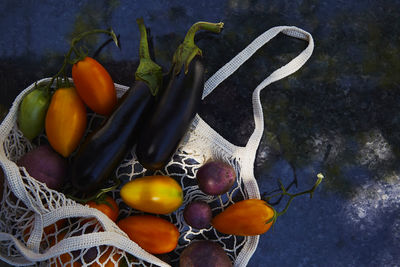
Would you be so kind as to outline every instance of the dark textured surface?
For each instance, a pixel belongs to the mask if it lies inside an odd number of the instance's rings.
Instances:
[[[276,190],[278,177],[288,184],[297,176],[298,187],[290,190],[297,191],[310,188],[318,171],[327,176],[312,199],[302,197],[294,201],[286,214],[279,218],[273,230],[261,236],[258,247],[248,266],[398,266],[400,259],[400,187],[399,183],[400,129],[400,19],[400,1],[319,1],[315,0],[293,1],[250,1],[246,0],[204,1],[15,1],[2,0],[0,4],[0,27],[2,34],[0,41],[0,105],[5,114],[19,92],[36,80],[53,75],[59,67],[72,35],[89,29],[112,27],[121,38],[121,50],[110,44],[102,50],[97,59],[107,68],[116,83],[130,85],[133,81],[138,59],[138,32],[135,19],[142,16],[150,29],[155,58],[167,70],[172,54],[190,25],[199,20],[225,22],[225,30],[219,35],[199,33],[196,42],[203,51],[209,77],[259,35],[273,26],[290,25],[299,27],[311,33],[315,41],[314,54],[302,69],[291,76],[267,87],[261,94],[265,118],[265,131],[256,161],[255,170],[261,193]],[[305,48],[305,42],[280,35],[259,51],[231,77],[220,85],[204,102],[200,113],[205,120],[231,142],[241,145],[245,144],[253,129],[251,102],[251,92],[269,73],[283,65]],[[100,36],[86,41],[86,45],[93,53],[107,37]]]

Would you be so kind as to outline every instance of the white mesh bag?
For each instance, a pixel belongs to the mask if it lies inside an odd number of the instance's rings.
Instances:
[[[261,35],[211,77],[206,82],[203,94],[203,99],[224,80],[234,72],[261,47],[280,33],[307,41],[309,45],[301,53],[287,64],[275,71],[254,89],[252,100],[255,124],[255,128],[245,147],[233,145],[221,136],[198,115],[194,119],[190,129],[172,159],[160,173],[171,176],[181,183],[184,193],[184,202],[181,208],[169,215],[162,216],[177,226],[181,234],[177,248],[165,257],[157,257],[145,251],[132,241],[102,212],[77,203],[59,192],[47,188],[45,184],[39,182],[32,178],[25,169],[17,166],[15,162],[25,153],[39,144],[30,144],[18,129],[16,121],[19,104],[25,95],[34,88],[34,84],[25,89],[15,100],[8,114],[0,126],[0,161],[4,174],[4,184],[0,215],[0,258],[13,265],[62,266],[100,266],[101,259],[107,258],[109,266],[116,266],[123,262],[130,266],[164,266],[177,265],[181,251],[193,240],[209,239],[219,243],[225,250],[235,266],[245,266],[257,247],[259,236],[240,237],[221,234],[211,227],[207,229],[197,230],[190,227],[183,220],[183,207],[194,199],[201,199],[209,203],[216,214],[229,205],[239,200],[251,198],[261,198],[254,174],[253,168],[257,149],[262,136],[264,125],[263,115],[259,92],[268,85],[297,71],[310,58],[314,46],[312,36],[299,28],[287,26],[273,27]],[[237,176],[236,183],[228,193],[218,197],[207,196],[199,190],[194,179],[197,169],[209,158],[223,159],[234,166]],[[146,170],[138,163],[133,148],[116,171],[116,175],[121,181],[121,186],[112,192],[120,207],[120,219],[138,212],[125,205],[119,197],[119,188],[128,181],[144,175]],[[89,132],[96,121],[103,118],[89,113]],[[53,231],[43,230],[47,226],[55,224],[59,219],[68,222],[62,226],[54,226]],[[119,98],[129,87],[116,84],[117,91]],[[44,135],[38,140],[44,140]]]

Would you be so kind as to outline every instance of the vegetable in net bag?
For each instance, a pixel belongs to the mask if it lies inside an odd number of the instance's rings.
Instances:
[[[254,177],[254,163],[258,146],[262,136],[264,125],[262,108],[260,100],[260,91],[268,85],[297,71],[310,58],[314,46],[312,36],[299,28],[287,26],[273,27],[261,35],[207,80],[203,93],[203,99],[224,80],[233,73],[262,46],[280,33],[308,41],[308,47],[287,64],[275,71],[255,88],[252,99],[255,124],[255,129],[245,146],[235,146],[222,137],[197,114],[194,119],[188,132],[171,160],[163,169],[155,173],[172,176],[181,184],[184,194],[184,203],[178,210],[168,215],[158,215],[174,224],[180,231],[179,243],[175,250],[164,257],[157,257],[145,251],[132,241],[128,237],[113,221],[100,211],[78,203],[57,191],[49,189],[46,185],[32,178],[24,168],[15,165],[19,158],[39,144],[33,144],[23,136],[16,123],[18,108],[24,96],[34,89],[34,83],[20,93],[0,127],[1,148],[0,155],[0,163],[4,173],[4,184],[0,215],[0,258],[13,265],[60,266],[116,266],[123,263],[129,266],[168,266],[177,264],[181,252],[193,240],[212,240],[221,245],[235,266],[245,266],[257,247],[259,236],[249,236],[245,237],[221,234],[213,228],[197,230],[187,225],[183,218],[183,207],[195,199],[209,203],[214,213],[218,213],[231,204],[242,199],[260,198],[258,186]],[[210,158],[223,159],[234,167],[236,174],[236,180],[232,189],[222,196],[209,196],[200,191],[195,180],[197,169]],[[138,162],[133,148],[117,169],[115,174],[122,184],[110,193],[120,206],[119,218],[124,218],[139,213],[123,204],[118,191],[124,183],[144,175],[146,171]],[[91,113],[88,117],[88,132],[102,117]],[[115,84],[118,96],[120,97],[129,87]],[[44,136],[38,139],[43,140]]]

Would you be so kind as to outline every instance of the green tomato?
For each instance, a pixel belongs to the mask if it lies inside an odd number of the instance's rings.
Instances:
[[[42,131],[44,127],[45,119],[47,110],[50,102],[51,96],[49,92],[41,88],[36,88],[27,94],[22,101],[20,105],[18,116],[18,124],[19,128],[26,138],[31,140],[39,135]]]

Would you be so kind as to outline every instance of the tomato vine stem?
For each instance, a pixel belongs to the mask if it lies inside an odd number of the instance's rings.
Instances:
[[[282,192],[277,193],[273,195],[269,196],[263,198],[268,206],[273,209],[274,213],[273,217],[266,222],[266,224],[272,222],[274,223],[278,217],[286,213],[291,203],[295,197],[307,194],[311,195],[310,196],[311,199],[314,193],[314,192],[318,186],[322,181],[324,177],[322,173],[318,173],[320,174],[317,174],[317,180],[311,189],[303,191],[304,192],[294,193],[289,193],[281,181],[279,179],[280,187]],[[278,196],[288,196],[289,198],[288,202],[286,203],[285,207],[282,211],[278,212],[277,213],[276,209],[269,204],[267,203],[273,198]]]
[[[65,195],[69,198],[77,202],[82,203],[86,203],[90,201],[94,201],[99,200],[101,201],[105,194],[114,190],[120,185],[121,181],[114,176],[113,177],[114,185],[111,186],[106,188],[103,188],[99,190],[93,195],[89,197],[85,198],[81,198],[75,197],[71,195]]]
[[[116,35],[112,29],[108,30],[97,29],[88,31],[82,33],[73,38],[70,44],[70,47],[68,51],[64,56],[64,60],[62,65],[59,71],[51,78],[50,82],[46,85],[45,89],[47,93],[49,93],[54,82],[54,80],[57,80],[57,83],[59,82],[58,78],[62,75],[62,77],[67,87],[71,87],[70,86],[69,80],[66,75],[66,66],[69,64],[74,64],[82,59],[87,56],[87,53],[81,49],[80,52],[75,46],[78,42],[84,38],[89,35],[102,33],[110,35],[114,41],[117,47],[119,46],[118,39]],[[72,62],[70,58],[73,51],[77,57]],[[60,88],[61,84],[57,84],[57,87]]]

